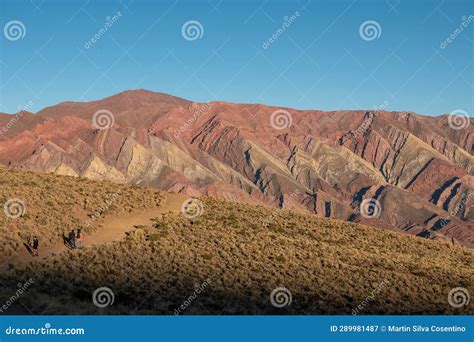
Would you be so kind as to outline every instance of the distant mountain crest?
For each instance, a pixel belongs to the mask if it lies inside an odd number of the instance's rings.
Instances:
[[[11,115],[0,115],[0,128],[9,127],[0,137],[0,163],[34,170],[153,186],[163,190],[212,196],[285,207],[406,232],[424,237],[474,246],[474,121],[468,118],[464,125],[453,127],[450,116],[428,117],[412,113],[378,110],[329,112],[271,107],[258,104],[238,104],[222,102],[196,103],[169,95],[142,90],[132,90],[93,102],[65,102],[44,109],[33,115],[28,113],[11,125]]]

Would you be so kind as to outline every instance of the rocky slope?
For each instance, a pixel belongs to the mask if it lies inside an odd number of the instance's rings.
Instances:
[[[205,195],[247,202],[258,202],[277,207],[284,207],[405,232],[428,238],[474,246],[474,139],[473,118],[464,128],[457,130],[450,128],[447,116],[427,117],[405,112],[367,111],[340,111],[336,112],[306,111],[257,105],[236,104],[220,102],[195,103],[171,96],[142,90],[121,93],[102,100],[85,103],[67,102],[46,108],[35,114],[25,113],[12,125],[12,116],[0,115],[0,127],[7,127],[0,136],[0,163],[41,171],[157,187],[162,190]],[[98,121],[97,112],[103,117]]]

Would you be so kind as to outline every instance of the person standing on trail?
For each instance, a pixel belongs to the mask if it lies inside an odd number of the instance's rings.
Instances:
[[[76,235],[75,244],[76,248],[83,248],[84,234],[81,228],[79,228]]]
[[[70,247],[74,249],[75,247],[76,249],[76,233],[75,229],[72,229],[68,235],[68,242]]]
[[[39,245],[39,241],[37,237],[35,236],[34,235],[32,242],[32,253],[34,257],[35,255],[35,257],[39,255],[38,251]]]

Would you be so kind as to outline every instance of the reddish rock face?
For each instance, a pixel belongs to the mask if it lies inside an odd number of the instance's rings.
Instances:
[[[285,108],[219,102],[195,103],[164,94],[140,90],[124,92],[102,100],[86,103],[65,102],[33,114],[24,112],[13,124],[11,115],[0,114],[0,163],[34,170],[144,185],[191,195],[200,194],[247,202],[260,202],[268,205],[307,211],[323,216],[337,218],[415,234],[422,237],[474,246],[474,138],[473,119],[465,128],[458,130],[450,128],[447,116],[426,117],[411,113],[376,111],[341,111],[337,112],[301,111]],[[112,113],[113,119],[109,128],[99,129],[93,125],[95,113],[102,109]]]

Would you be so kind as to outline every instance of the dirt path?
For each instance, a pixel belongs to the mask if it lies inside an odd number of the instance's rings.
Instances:
[[[182,203],[188,197],[183,195],[169,193],[165,193],[165,201],[160,207],[139,211],[129,214],[112,217],[106,217],[104,220],[96,222],[104,227],[85,237],[85,248],[92,246],[104,244],[122,240],[126,236],[126,232],[133,230],[133,225],[150,225],[150,220],[170,211],[176,212],[180,212]],[[54,254],[59,254],[68,250],[63,241],[44,248],[39,247],[39,257],[34,257],[27,251],[26,247],[6,260],[0,262],[0,269],[6,269],[9,264],[26,263],[35,260],[40,260],[45,258]]]

